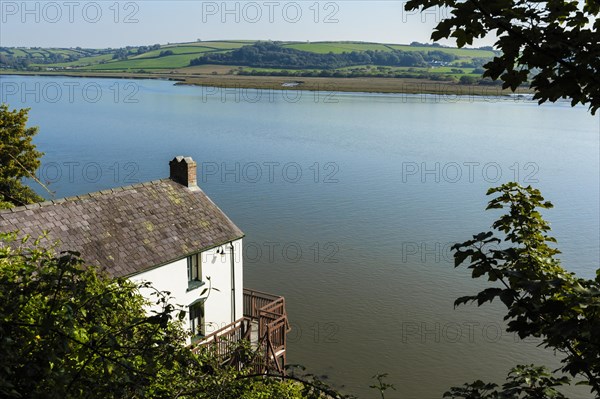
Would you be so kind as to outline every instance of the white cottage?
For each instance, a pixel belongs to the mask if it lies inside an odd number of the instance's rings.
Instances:
[[[214,344],[220,351],[226,351],[220,343],[225,338],[230,340],[249,339],[264,352],[264,365],[282,371],[285,363],[286,335],[288,327],[284,298],[243,288],[242,232],[198,187],[196,179],[196,164],[191,158],[179,156],[170,161],[170,178],[0,211],[0,231],[15,231],[37,237],[45,230],[50,242],[60,241],[59,250],[79,251],[86,263],[99,265],[111,276],[128,278],[136,282],[150,281],[157,290],[170,292],[174,303],[183,306],[187,312],[186,326],[192,332],[190,342],[201,345]]]

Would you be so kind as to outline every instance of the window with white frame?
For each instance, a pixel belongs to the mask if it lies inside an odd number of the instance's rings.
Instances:
[[[202,267],[201,254],[200,253],[192,255],[188,258],[188,289],[191,289],[199,287],[203,285],[202,278]]]

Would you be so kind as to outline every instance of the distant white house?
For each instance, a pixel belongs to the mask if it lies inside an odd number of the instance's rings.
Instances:
[[[15,231],[37,237],[46,231],[50,242],[60,241],[59,250],[79,251],[87,264],[99,265],[111,276],[128,278],[135,282],[149,281],[158,291],[168,291],[173,298],[172,302],[181,306],[187,311],[186,326],[191,332],[190,343],[209,345],[227,340],[249,339],[264,352],[263,366],[282,371],[285,360],[287,321],[284,298],[243,288],[242,232],[204,193],[197,185],[196,176],[197,165],[191,158],[179,156],[170,161],[170,178],[0,211],[0,231]],[[215,345],[224,357],[229,355],[222,345]],[[150,299],[150,290],[141,292]]]

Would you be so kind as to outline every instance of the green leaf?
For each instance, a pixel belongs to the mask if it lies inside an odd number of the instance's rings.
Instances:
[[[515,291],[507,289],[506,289],[501,292],[500,296],[499,296],[502,302],[509,308],[511,307],[515,299],[515,295],[516,295]]]

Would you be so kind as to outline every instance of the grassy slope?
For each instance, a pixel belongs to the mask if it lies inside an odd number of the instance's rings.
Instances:
[[[28,54],[26,52],[21,49],[19,49],[13,48],[12,50],[11,48],[12,55],[16,56],[17,57],[24,57]],[[11,54],[7,51],[3,50],[4,51],[0,51],[0,54],[6,55],[10,55]]]
[[[257,41],[207,41],[205,42],[194,42],[173,44],[162,46],[166,49],[171,49],[172,47],[191,46],[196,46],[209,47],[215,49],[233,49],[238,48],[255,42]]]
[[[136,56],[128,57],[132,60],[137,59],[151,58],[155,58],[159,56],[161,52],[166,51],[172,51],[174,55],[187,54],[200,54],[209,51],[215,51],[215,49],[210,47],[198,46],[172,46],[174,47],[163,48],[156,50],[150,51]]]
[[[490,58],[494,56],[494,52],[485,50],[449,48],[443,47],[409,46],[410,45],[392,44],[362,43],[334,42],[317,42],[313,43],[297,43],[287,44],[284,46],[300,50],[318,53],[330,53],[328,52],[339,53],[357,51],[375,50],[384,51],[391,51],[392,49],[406,51],[418,51],[425,52],[437,50],[455,55],[459,57],[472,58]]]
[[[91,71],[136,71],[141,69],[150,70],[160,70],[177,69],[182,71],[189,67],[190,60],[199,57],[202,53],[212,51],[226,51],[250,44],[255,41],[213,41],[181,43],[164,45],[159,49],[139,55],[130,56],[128,60],[112,60],[112,54],[97,55],[82,58],[77,61],[52,64],[36,64],[42,68],[61,67],[69,67]],[[318,53],[338,53],[369,50],[390,51],[394,49],[406,51],[430,51],[437,50],[453,54],[460,57],[460,61],[467,61],[476,57],[490,58],[494,56],[493,52],[484,50],[448,48],[440,47],[423,47],[394,44],[364,43],[358,42],[315,42],[311,43],[289,42],[283,42],[284,46],[300,50]],[[47,58],[51,52],[67,55],[72,54],[87,54],[84,50],[70,49],[37,49],[15,48],[10,50],[17,56],[29,55]],[[451,72],[449,68],[415,68],[420,71],[461,76]],[[170,49],[174,54],[169,56],[159,57],[160,52]],[[472,71],[468,68],[463,68],[464,74],[468,74]],[[396,70],[404,70],[408,68],[392,68]],[[198,73],[194,70],[190,68],[190,73]],[[0,53],[7,54],[6,50]]]
[[[31,64],[39,66],[43,68],[48,67],[71,67],[84,66],[90,64],[96,64],[102,61],[108,61],[112,60],[112,54],[105,54],[103,55],[94,56],[88,57],[83,57],[76,61],[59,63],[49,64]]]
[[[238,48],[249,43],[243,42],[223,41],[225,42],[203,42],[174,44],[163,46],[161,49],[152,51],[135,56],[131,56],[127,61],[112,60],[104,64],[94,65],[82,68],[86,70],[130,70],[147,69],[151,70],[156,69],[175,69],[188,67],[191,60],[199,57],[202,53],[212,51],[225,51]],[[169,50],[175,54],[169,56],[159,57],[160,52]]]
[[[113,70],[144,69],[168,69],[181,68],[189,66],[190,60],[200,57],[198,53],[192,54],[183,54],[154,58],[143,58],[109,62],[104,64],[100,64],[82,68],[86,70]]]
[[[300,43],[286,44],[285,47],[293,48],[299,50],[323,54],[331,52],[335,53],[339,53],[357,51],[376,50],[385,51],[389,51],[391,50],[382,44],[360,43],[330,42],[319,42],[315,43]]]
[[[402,45],[398,45],[392,44],[387,46],[396,50],[409,51],[420,51],[425,52],[437,50],[455,55],[459,57],[476,58],[492,58],[495,54],[494,52],[485,50],[474,49],[470,49],[446,48],[442,47],[438,48],[434,47],[425,47]]]

